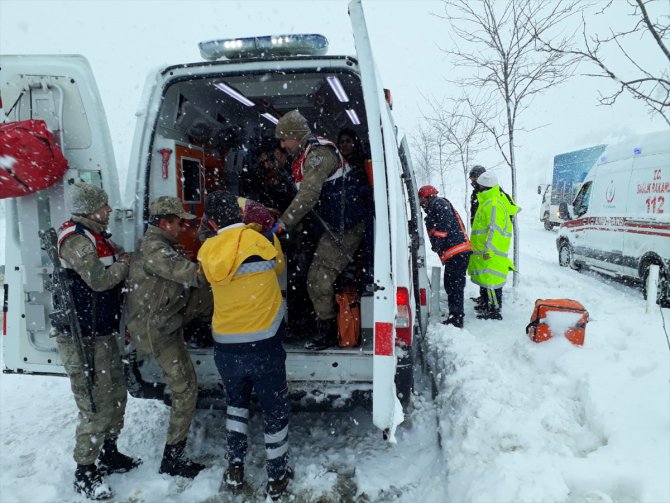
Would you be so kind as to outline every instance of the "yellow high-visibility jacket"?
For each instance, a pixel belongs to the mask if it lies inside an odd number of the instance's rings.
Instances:
[[[278,278],[284,268],[284,257],[277,236],[271,235],[272,242],[249,226],[239,223],[221,229],[216,236],[207,239],[199,250],[198,259],[206,277],[212,288],[214,303],[214,310],[212,322],[212,334],[215,341],[224,344],[232,344],[257,342],[274,336],[284,316],[284,303]]]
[[[513,230],[510,216],[517,214],[519,208],[514,203],[502,194],[498,185],[477,194],[479,206],[475,215],[470,239],[473,251],[469,261],[468,272],[473,282],[485,288],[500,288],[505,284],[509,270],[514,270],[514,265],[508,256]],[[483,259],[485,254],[489,256],[488,260]]]

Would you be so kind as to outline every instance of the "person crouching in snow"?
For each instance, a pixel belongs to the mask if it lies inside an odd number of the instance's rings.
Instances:
[[[513,231],[512,223],[510,217],[518,213],[518,207],[509,199],[502,194],[496,175],[490,171],[486,171],[477,178],[477,183],[485,189],[477,194],[479,205],[473,223],[471,234],[471,242],[473,252],[468,265],[468,273],[474,283],[486,289],[488,302],[475,308],[479,313],[476,318],[485,319],[502,320],[502,288],[506,281],[510,269],[514,271],[514,264],[508,257]]]
[[[282,345],[285,333],[284,313],[285,309],[278,277],[284,269],[284,257],[278,238],[270,232],[262,234],[242,222],[241,211],[235,196],[228,192],[217,191],[208,195],[205,201],[205,211],[210,225],[216,232],[216,236],[207,239],[199,250],[198,258],[205,276],[211,285],[214,298],[214,310],[212,322],[212,334],[214,341],[214,360],[227,392],[227,420],[228,467],[224,473],[223,484],[234,492],[244,484],[244,463],[247,450],[247,432],[252,387],[256,392],[263,414],[265,426],[266,466],[268,476],[267,493],[273,499],[278,499],[284,492],[294,472],[288,465],[288,427],[290,410],[286,374],[286,353]]]
[[[462,328],[464,319],[464,294],[466,270],[472,249],[467,234],[466,230],[458,213],[447,199],[439,197],[437,189],[429,184],[420,188],[418,193],[420,204],[426,214],[425,223],[430,241],[432,250],[436,252],[444,266],[444,287],[448,297],[449,317],[442,323]]]

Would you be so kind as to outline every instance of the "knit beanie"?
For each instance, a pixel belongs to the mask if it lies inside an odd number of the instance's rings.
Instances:
[[[470,170],[469,174],[469,178],[473,178],[476,179],[480,176],[485,172],[486,172],[486,168],[480,165],[476,165]]]
[[[96,212],[108,203],[108,197],[106,193],[102,188],[81,182],[69,186],[68,208],[71,213],[77,215],[87,215]]]
[[[236,196],[229,192],[218,190],[207,195],[205,199],[204,210],[207,217],[214,221],[220,229],[236,223],[242,222],[241,210]]]
[[[307,120],[302,116],[298,110],[292,110],[283,115],[278,122],[275,129],[275,137],[279,139],[292,139],[299,140],[311,133]]]
[[[498,180],[496,175],[490,171],[486,171],[477,178],[477,182],[480,186],[489,188],[498,185]]]

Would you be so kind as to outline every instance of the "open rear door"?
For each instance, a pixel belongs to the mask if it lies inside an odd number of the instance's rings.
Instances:
[[[64,194],[70,181],[81,180],[103,187],[108,192],[110,204],[114,209],[119,209],[118,175],[106,118],[92,71],[88,62],[83,56],[43,55],[1,55],[0,60],[0,90],[4,111],[0,118],[4,122],[38,119],[45,121],[57,140],[70,166],[61,181],[46,189],[23,197],[6,200],[6,232],[2,239],[5,247],[5,294],[3,347],[5,372],[63,373],[54,339],[49,337],[50,325],[48,315],[51,309],[51,294],[45,289],[52,267],[47,256],[40,248],[38,230],[50,227],[56,228],[69,217],[65,204]],[[116,222],[113,215],[110,221],[110,228],[113,233]]]
[[[403,420],[402,406],[396,396],[395,382],[396,364],[395,330],[396,298],[394,276],[395,246],[393,222],[395,205],[405,203],[394,200],[394,191],[388,191],[389,164],[398,163],[394,127],[389,116],[382,86],[375,67],[361,0],[354,0],[348,4],[361,76],[368,125],[374,184],[375,214],[374,305],[373,408],[373,423],[393,438],[395,429]]]

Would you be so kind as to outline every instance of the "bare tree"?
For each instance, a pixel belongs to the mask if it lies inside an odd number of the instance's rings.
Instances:
[[[435,151],[434,153],[435,142],[434,133],[430,125],[421,124],[410,137],[411,150],[412,154],[413,162],[417,172],[417,176],[420,185],[429,184],[433,174],[436,170],[434,165],[434,161]]]
[[[470,226],[470,207],[468,201],[469,171],[472,163],[471,159],[481,150],[484,128],[479,116],[479,110],[470,102],[469,97],[465,96],[457,99],[447,99],[440,102],[434,99],[428,101],[431,111],[425,118],[434,125],[435,129],[442,131],[446,143],[451,149],[452,159],[455,158],[463,178],[464,188],[464,205],[466,212],[468,230]]]
[[[652,15],[649,10],[655,0],[628,0],[627,3],[631,9],[631,17],[637,21],[630,29],[623,31],[615,31],[611,29],[608,35],[602,38],[598,35],[587,35],[587,23],[582,15],[582,26],[583,48],[565,48],[555,47],[538,34],[538,38],[542,40],[545,49],[566,55],[575,56],[596,66],[598,73],[586,73],[590,76],[614,80],[617,84],[617,90],[606,95],[600,92],[600,102],[605,105],[612,105],[625,92],[642,101],[648,106],[652,113],[659,113],[670,126],[670,79],[668,71],[670,60],[670,17],[667,13],[667,0],[665,0],[665,15]],[[646,40],[646,49],[658,53],[659,69],[651,69],[641,65],[638,58],[633,57],[629,48],[630,42],[636,40]],[[614,46],[622,57],[623,65],[614,65],[607,63],[602,50]],[[611,0],[599,14],[615,7]],[[620,3],[616,1],[616,8],[620,7]]]
[[[456,66],[473,68],[473,74],[456,82],[466,89],[487,90],[505,107],[499,120],[483,122],[484,127],[492,136],[511,173],[513,199],[517,199],[517,171],[515,161],[515,136],[518,116],[528,107],[534,96],[565,81],[573,74],[576,58],[558,51],[542,52],[537,49],[537,36],[544,37],[559,49],[568,48],[567,40],[552,35],[557,27],[575,11],[576,0],[445,0],[445,13],[443,17],[449,20],[452,30],[458,40],[454,40],[455,48],[445,48],[446,52],[454,57]],[[514,263],[519,267],[519,229],[514,218]],[[513,285],[518,286],[518,275],[514,274]]]

